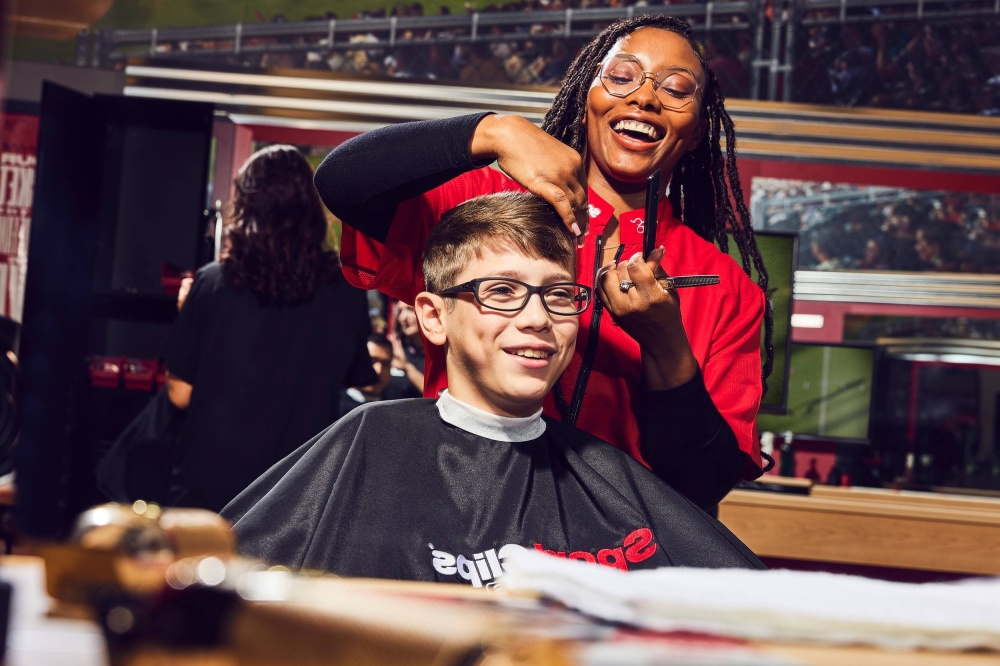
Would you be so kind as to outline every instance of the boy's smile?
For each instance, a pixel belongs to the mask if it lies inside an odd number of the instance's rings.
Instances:
[[[504,416],[524,417],[540,410],[544,397],[564,370],[572,355],[579,326],[579,317],[574,315],[553,315],[544,308],[540,294],[532,295],[523,309],[516,312],[503,312],[481,306],[470,292],[446,298],[424,292],[417,299],[417,313],[426,336],[433,344],[446,345],[449,391],[456,399],[488,412]],[[481,258],[472,260],[455,280],[456,284],[483,277],[505,277],[540,286],[573,280],[574,276],[567,268],[549,260],[531,258],[515,251],[501,249],[483,249]],[[428,308],[430,302],[441,303],[432,313]]]

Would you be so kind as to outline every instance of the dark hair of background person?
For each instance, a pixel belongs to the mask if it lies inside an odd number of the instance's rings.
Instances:
[[[393,350],[391,341],[384,335],[379,333],[373,333],[368,336],[367,341],[368,342],[387,350],[391,354]]]
[[[247,288],[257,297],[262,306],[293,306],[309,301],[322,283],[336,280],[340,274],[340,264],[336,253],[324,247],[327,231],[327,223],[322,204],[314,187],[312,168],[295,147],[287,145],[274,145],[260,150],[251,157],[235,180],[235,192],[220,260],[227,284],[236,289]]]
[[[424,250],[423,269],[427,291],[434,292],[451,287],[463,269],[475,258],[479,258],[484,247],[500,248],[509,247],[533,258],[550,260],[566,268],[575,275],[576,256],[573,239],[552,206],[535,195],[521,192],[503,192],[474,198],[447,211],[428,236]]]
[[[704,56],[704,47],[693,37],[690,26],[682,20],[667,16],[643,16],[615,22],[584,47],[570,66],[552,105],[545,117],[542,129],[583,155],[586,149],[586,128],[582,121],[586,117],[589,91],[596,72],[609,50],[621,39],[641,28],[652,27],[675,33],[686,39],[701,63],[705,78],[700,117],[708,121],[708,131],[696,149],[685,154],[676,166],[670,180],[670,201],[679,220],[704,239],[715,243],[724,252],[728,252],[727,230],[732,231],[741,259],[743,270],[751,276],[751,266],[758,271],[758,285],[768,293],[768,275],[754,237],[750,212],[746,206],[736,162],[736,138],[733,123],[725,108],[720,85]],[[766,380],[771,373],[773,364],[773,315],[769,304],[765,311],[765,360],[762,373],[765,393],[767,389]],[[723,133],[726,139],[726,156],[720,150]]]

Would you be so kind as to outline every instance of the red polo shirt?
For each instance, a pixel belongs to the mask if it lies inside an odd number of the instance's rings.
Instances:
[[[762,393],[760,343],[765,300],[762,290],[752,282],[733,259],[674,219],[669,202],[664,198],[659,209],[658,243],[667,249],[661,266],[671,275],[719,274],[720,285],[681,290],[680,306],[685,330],[713,401],[734,432],[740,446],[752,459],[743,475],[750,480],[761,474],[761,458],[755,421]],[[409,304],[423,288],[422,253],[429,231],[446,211],[478,195],[524,189],[500,171],[481,167],[399,205],[384,245],[344,225],[341,258],[348,281],[358,288],[377,289]],[[639,428],[635,417],[642,400],[642,371],[639,345],[613,322],[611,316],[603,316],[599,328],[600,341],[576,426],[622,449],[641,462]],[[613,215],[613,208],[589,189],[591,224],[584,247],[578,252],[577,281],[593,286],[596,241]],[[425,396],[434,398],[447,384],[444,349],[426,343]],[[589,335],[592,308],[582,315],[575,355],[560,380],[565,397],[571,399]],[[623,214],[620,218],[623,260],[641,251],[643,210]],[[545,414],[560,418],[550,395],[545,402]]]

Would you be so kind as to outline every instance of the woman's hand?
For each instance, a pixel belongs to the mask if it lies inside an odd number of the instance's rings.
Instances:
[[[660,281],[668,277],[660,265],[665,250],[661,247],[653,251],[645,262],[638,252],[627,261],[617,265],[610,263],[601,269],[596,286],[600,299],[617,324],[639,343],[642,354],[644,379],[647,388],[654,390],[666,390],[682,385],[694,377],[698,370],[698,365],[689,344],[683,325],[676,290],[666,290]],[[626,280],[635,285],[623,292],[619,285]]]
[[[166,377],[166,387],[170,402],[179,409],[183,410],[188,408],[190,404],[193,391],[193,386],[173,375],[168,371]]]
[[[177,308],[179,312],[182,308],[184,303],[192,287],[194,279],[189,277],[182,279],[178,294],[177,303]]]
[[[577,152],[546,133],[522,117],[515,116],[489,115],[477,125],[470,144],[470,155],[478,162],[493,158],[504,172],[520,185],[552,205],[581,245],[589,223],[589,207],[587,199],[587,182],[583,159]]]

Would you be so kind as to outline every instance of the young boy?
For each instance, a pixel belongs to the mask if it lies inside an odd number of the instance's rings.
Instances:
[[[420,399],[369,404],[357,409],[269,470],[222,511],[233,522],[242,554],[294,568],[320,569],[350,576],[491,584],[503,575],[505,558],[519,549],[533,548],[559,556],[627,570],[671,566],[764,568],[760,562],[735,536],[625,453],[580,430],[541,416],[543,399],[571,359],[579,326],[578,314],[589,307],[592,295],[587,287],[575,284],[575,245],[552,208],[531,194],[505,193],[475,198],[448,212],[428,236],[423,264],[426,288],[414,302],[422,332],[432,344],[445,347],[449,388],[436,400]]]

